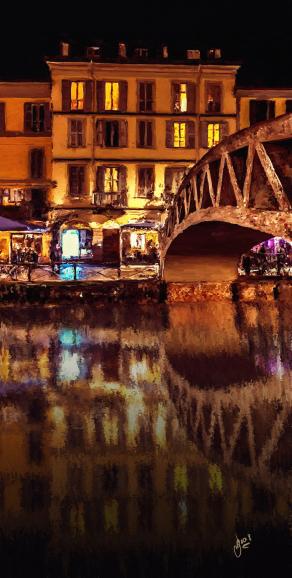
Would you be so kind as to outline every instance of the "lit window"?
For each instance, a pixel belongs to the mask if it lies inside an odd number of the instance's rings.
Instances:
[[[178,148],[179,147],[186,147],[186,123],[182,122],[174,122],[173,127],[173,146]]]
[[[85,83],[80,81],[76,82],[74,81],[72,82],[71,83],[71,110],[83,110],[84,106],[84,87]]]
[[[185,83],[181,83],[179,84],[174,84],[174,111],[177,112],[187,112],[187,84]]]
[[[208,126],[208,148],[210,148],[216,145],[220,142],[220,124],[218,123],[209,123]]]
[[[104,187],[104,192],[118,192],[119,188],[119,178],[118,169],[113,167],[107,167],[105,168]]]
[[[105,85],[105,110],[118,110],[119,108],[119,83],[117,82],[106,82]]]
[[[141,249],[141,250],[145,250],[145,235],[138,233],[131,233],[130,238],[130,243],[132,248]]]

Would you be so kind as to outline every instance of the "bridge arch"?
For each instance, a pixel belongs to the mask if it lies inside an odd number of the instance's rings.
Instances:
[[[163,274],[166,255],[173,241],[190,226],[209,221],[219,221],[257,230],[271,236],[279,236],[291,241],[292,235],[292,115],[284,115],[272,121],[266,121],[232,135],[208,151],[204,157],[194,165],[182,182],[180,187],[167,211],[167,215],[161,235],[161,273]]]

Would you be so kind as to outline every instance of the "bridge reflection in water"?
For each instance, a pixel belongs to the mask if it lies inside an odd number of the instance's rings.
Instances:
[[[256,561],[260,561],[262,571],[289,570],[291,562],[292,422],[291,358],[291,311],[278,309],[274,304],[260,306],[207,303],[156,308],[115,306],[110,309],[14,310],[1,310],[0,347],[1,374],[0,445],[1,568],[3,576],[107,577],[114,576],[256,576]],[[250,548],[236,559],[233,548],[236,537],[251,536]]]

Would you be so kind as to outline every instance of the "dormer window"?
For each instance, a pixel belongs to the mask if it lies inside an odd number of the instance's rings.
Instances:
[[[147,58],[148,56],[148,49],[146,48],[136,48],[135,51],[135,56],[139,57],[140,58]]]

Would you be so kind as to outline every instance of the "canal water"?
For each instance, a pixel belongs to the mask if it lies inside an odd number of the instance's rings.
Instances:
[[[0,545],[1,577],[90,578],[226,578],[249,578],[253,576],[292,576],[292,390],[291,375],[292,309],[271,304],[201,303],[197,304],[109,306],[30,309],[14,307],[0,310]]]

